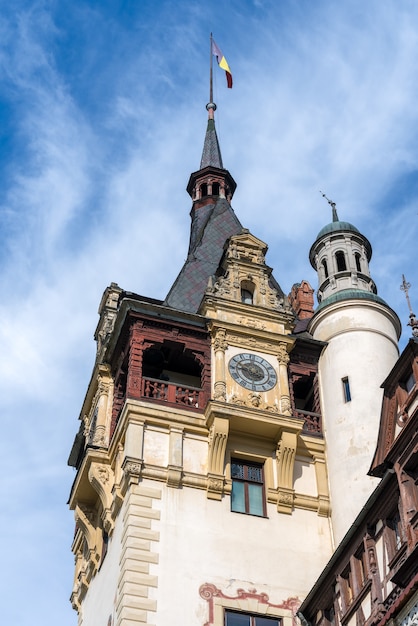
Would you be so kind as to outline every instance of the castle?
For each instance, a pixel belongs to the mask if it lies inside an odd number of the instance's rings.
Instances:
[[[103,293],[95,336],[97,352],[69,462],[77,471],[68,502],[77,520],[74,539],[75,573],[71,601],[82,626],[180,625],[231,626],[289,626],[306,620],[304,611],[321,624],[345,623],[329,598],[320,614],[321,602],[301,608],[301,604],[363,506],[379,486],[383,456],[374,466],[380,468],[368,475],[381,428],[382,384],[397,363],[401,325],[395,312],[379,296],[368,265],[373,251],[367,238],[353,225],[340,219],[332,202],[332,221],[317,234],[308,256],[318,276],[318,307],[314,308],[313,288],[305,281],[295,284],[287,297],[266,261],[267,245],[242,226],[231,205],[237,183],[223,165],[214,119],[216,104],[207,104],[208,120],[200,168],[190,176],[187,189],[192,201],[190,242],[186,261],[164,301],[128,292],[113,283]]]

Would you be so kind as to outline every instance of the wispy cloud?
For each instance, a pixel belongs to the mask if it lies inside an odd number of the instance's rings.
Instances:
[[[318,230],[330,219],[329,207],[319,193],[321,188],[336,202],[341,217],[352,222],[370,238],[374,251],[371,270],[382,296],[407,320],[406,305],[399,287],[402,271],[417,289],[418,276],[413,257],[417,235],[417,110],[418,6],[413,2],[293,2],[230,2],[222,16],[209,23],[205,4],[181,0],[173,13],[171,2],[140,2],[127,9],[91,2],[63,8],[48,2],[20,0],[4,13],[0,23],[1,147],[0,162],[2,241],[0,252],[0,386],[7,441],[2,458],[4,477],[13,469],[14,477],[1,488],[2,518],[17,521],[2,537],[2,551],[9,573],[6,593],[11,599],[24,580],[28,603],[13,612],[18,600],[5,607],[4,621],[20,624],[34,623],[34,611],[44,623],[76,624],[67,600],[71,589],[71,516],[64,507],[73,475],[64,466],[95,355],[93,337],[102,290],[113,280],[128,290],[163,298],[187,255],[190,200],[185,190],[189,174],[198,168],[205,128],[209,52],[208,31],[213,30],[229,61],[234,75],[234,90],[226,90],[222,73],[216,74],[217,123],[225,165],[239,184],[232,204],[244,225],[270,245],[268,261],[285,291],[305,276],[316,286],[316,278],[308,263],[308,251]],[[54,583],[53,593],[45,592],[40,566]],[[19,552],[13,545],[13,534],[19,532]]]

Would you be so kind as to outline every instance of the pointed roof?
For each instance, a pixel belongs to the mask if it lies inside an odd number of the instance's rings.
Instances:
[[[209,115],[203,150],[200,165],[201,170],[209,166],[215,167],[223,169],[223,165],[221,153],[216,131],[214,117],[214,112],[217,106],[213,103],[209,103],[206,107],[208,111]]]
[[[236,184],[229,172],[223,168],[223,164],[215,126],[214,113],[216,105],[211,102],[206,106],[208,113],[208,121],[200,166],[199,170],[191,175],[187,189],[193,200],[191,215],[192,220],[188,255],[184,265],[166,297],[164,304],[182,311],[197,312],[201,301],[208,284],[209,277],[215,274],[223,253],[225,241],[231,236],[241,232],[242,226],[235,214],[223,190],[217,195],[209,195],[202,198],[198,190],[205,182],[214,177],[224,183],[224,188],[230,190],[228,195],[232,197]]]

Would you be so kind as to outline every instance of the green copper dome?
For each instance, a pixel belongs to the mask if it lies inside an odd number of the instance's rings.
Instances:
[[[317,236],[317,240],[323,236],[330,233],[338,231],[348,231],[358,233],[360,232],[355,226],[350,223],[343,221],[333,221],[322,228],[319,232]]]
[[[362,290],[350,289],[345,289],[322,300],[318,306],[315,312],[316,313],[325,307],[336,302],[339,302],[347,300],[367,300],[375,302],[383,305],[388,307],[387,303],[379,296],[375,293]]]

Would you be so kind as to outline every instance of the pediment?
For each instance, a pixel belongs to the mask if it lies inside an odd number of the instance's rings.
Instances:
[[[243,230],[242,233],[233,236],[229,238],[225,245],[225,251],[222,265],[227,264],[231,259],[235,262],[254,263],[258,265],[265,265],[265,255],[268,249],[267,244],[253,235],[247,230]]]

